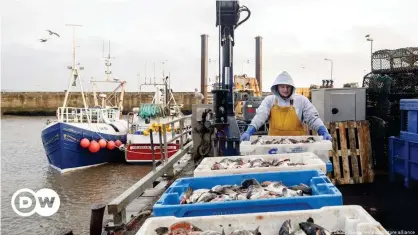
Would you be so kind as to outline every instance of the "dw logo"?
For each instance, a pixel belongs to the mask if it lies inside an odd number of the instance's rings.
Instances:
[[[60,206],[60,199],[58,195],[54,190],[46,188],[41,189],[35,193],[32,189],[23,188],[15,192],[12,197],[11,204],[14,211],[19,215],[23,217],[27,217],[32,215],[36,212],[41,216],[50,216],[56,213]]]

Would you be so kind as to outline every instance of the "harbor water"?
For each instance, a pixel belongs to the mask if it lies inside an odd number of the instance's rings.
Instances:
[[[90,212],[91,205],[98,203],[106,204],[147,174],[153,167],[149,165],[107,164],[61,174],[49,166],[41,141],[41,132],[47,120],[55,117],[28,117],[2,116],[1,125],[1,208],[1,233],[6,234],[54,234],[66,229],[72,229],[74,234],[89,234]],[[21,188],[27,188],[36,191],[43,188],[55,189],[60,198],[61,204],[57,213],[48,217],[43,217],[36,214],[26,217],[21,217],[12,210],[11,200],[14,193]],[[105,210],[105,220],[110,217]]]

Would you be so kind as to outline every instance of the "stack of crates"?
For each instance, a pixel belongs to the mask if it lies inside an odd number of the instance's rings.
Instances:
[[[401,131],[399,137],[390,136],[389,141],[389,172],[390,180],[394,182],[395,174],[401,174],[404,178],[404,183],[405,187],[409,187],[410,179],[414,180],[418,180],[418,99],[400,99],[401,121]]]
[[[298,228],[300,222],[306,222],[308,218],[314,219],[317,224],[328,229],[343,231],[347,234],[354,233],[358,234],[371,232],[375,234],[390,234],[360,206],[344,206],[341,192],[331,182],[326,173],[332,170],[332,166],[329,160],[328,153],[332,148],[332,142],[324,140],[321,136],[251,136],[251,141],[243,141],[240,146],[242,156],[229,156],[204,159],[194,171],[194,177],[176,179],[153,206],[153,218],[148,219],[141,228],[138,235],[156,235],[155,231],[162,227],[168,228],[168,234],[176,234],[175,230],[191,230],[195,226],[204,231],[208,230],[217,231],[221,234],[230,234],[236,229],[243,229],[252,231],[258,227],[258,231],[264,235],[275,235],[279,233],[282,225],[287,219],[291,219],[291,226]],[[209,189],[216,190],[216,186],[239,185],[243,186],[253,179],[259,182],[280,182],[286,186],[291,186],[304,184],[310,187],[311,191],[309,195],[289,197],[272,197],[232,200],[218,200],[196,203],[183,203],[186,197],[203,197],[204,192]],[[290,158],[292,162],[304,162],[303,166],[274,167],[274,166],[254,168],[211,170],[214,164],[224,160],[228,161],[240,159],[244,162],[260,158],[267,161]],[[254,145],[250,143],[256,138],[262,138],[267,141],[271,139],[290,138],[297,140],[310,137],[316,140],[312,143]]]

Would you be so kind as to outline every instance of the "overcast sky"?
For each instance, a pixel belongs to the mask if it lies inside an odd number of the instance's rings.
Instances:
[[[217,29],[215,25],[215,0],[19,0],[1,0],[1,84],[3,90],[50,91],[61,91],[67,88],[69,73],[66,67],[71,64],[72,30],[64,24],[80,24],[84,26],[77,28],[77,59],[85,68],[81,75],[85,81],[91,77],[104,78],[104,62],[102,58],[102,40],[111,40],[111,55],[115,57],[112,69],[114,76],[127,81],[127,91],[137,91],[145,76],[154,78],[153,62],[155,62],[155,77],[161,78],[163,70],[162,61],[166,61],[164,71],[171,74],[172,88],[176,91],[191,91],[200,85],[200,34],[209,34],[209,57],[217,61],[218,55]],[[239,2],[251,10],[251,18],[236,30],[236,45],[234,49],[234,68],[236,73],[243,71],[251,76],[255,76],[255,36],[263,36],[263,90],[267,92],[276,75],[284,70],[289,72],[299,87],[307,87],[311,84],[320,84],[322,79],[330,79],[330,62],[324,61],[325,57],[334,60],[333,76],[338,87],[347,82],[362,82],[364,74],[370,71],[370,43],[365,40],[365,35],[370,33],[374,40],[373,50],[418,46],[418,0],[351,0],[347,1],[325,0],[244,0]],[[209,66],[209,77],[213,77],[216,72],[217,65],[212,62]],[[46,33],[47,28],[60,34],[59,38]],[[42,43],[37,40],[44,37],[51,38],[48,42]],[[144,69],[147,61],[148,69]],[[249,59],[249,64],[243,63]]]

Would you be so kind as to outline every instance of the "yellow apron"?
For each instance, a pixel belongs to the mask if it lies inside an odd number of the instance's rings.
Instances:
[[[279,106],[276,99],[275,102],[270,112],[269,126],[269,130],[268,135],[273,136],[298,136],[305,135],[305,131],[303,125],[299,120],[295,109],[293,105],[293,100],[290,100],[290,106]]]

